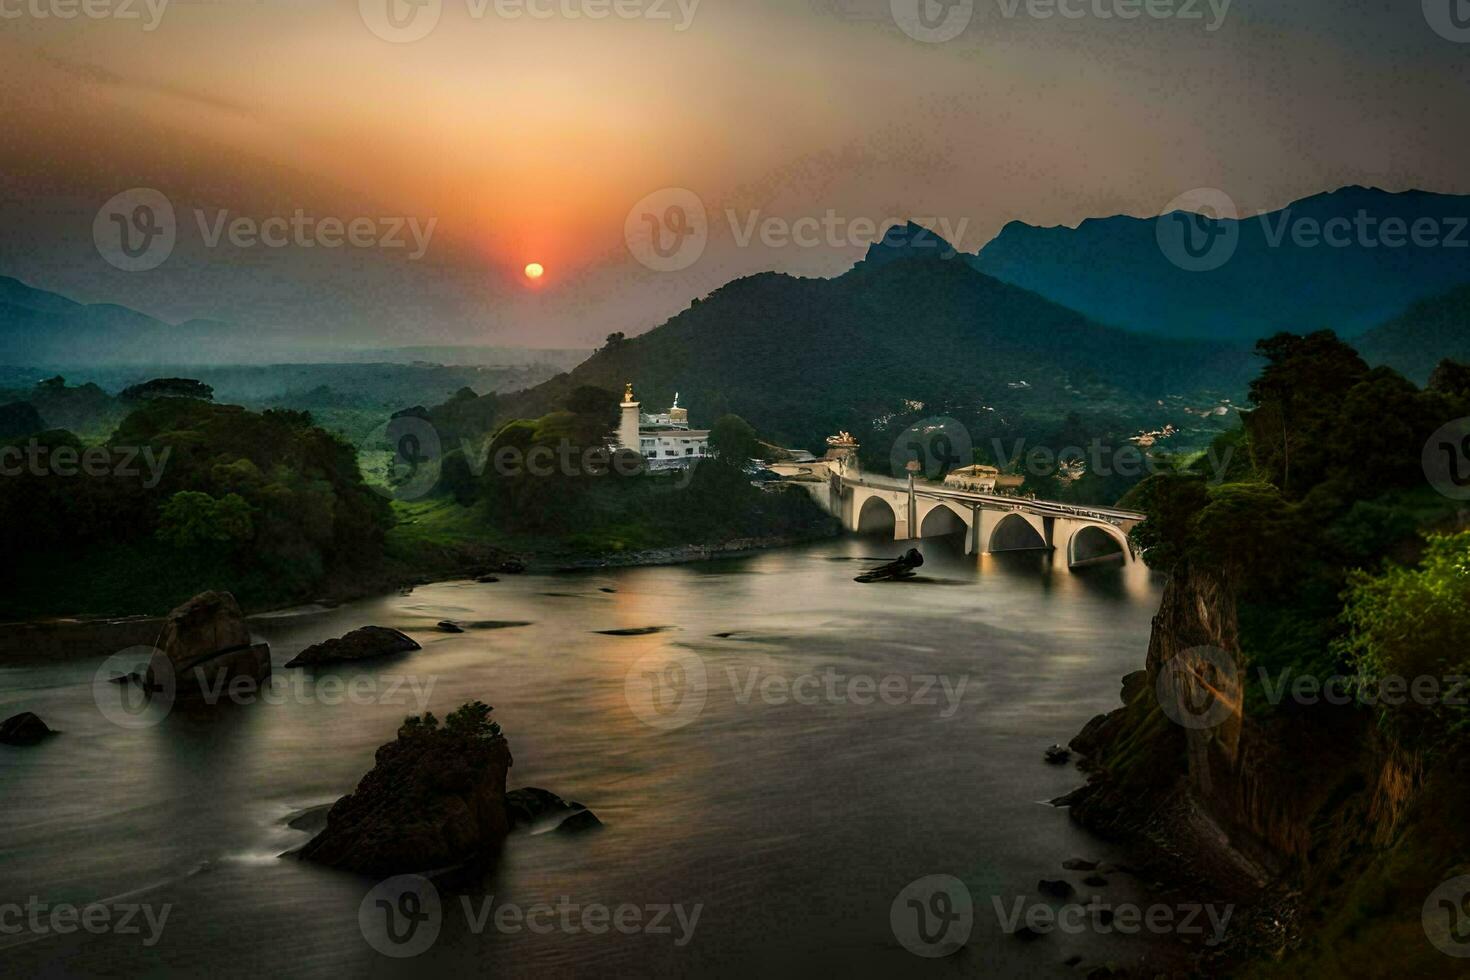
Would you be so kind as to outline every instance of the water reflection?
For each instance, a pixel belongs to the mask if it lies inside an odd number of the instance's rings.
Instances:
[[[1073,936],[1031,947],[1003,937],[988,896],[1027,895],[1068,856],[1116,857],[1040,802],[1075,787],[1077,773],[1041,764],[1041,751],[1115,703],[1118,677],[1142,664],[1158,587],[1141,568],[1059,569],[1047,554],[964,556],[962,541],[924,540],[924,582],[857,585],[863,557],[895,557],[908,545],[848,539],[700,565],[507,578],[499,584],[445,583],[335,609],[256,621],[279,668],[307,645],[369,623],[407,630],[425,649],[408,657],[335,671],[345,680],[410,674],[437,715],[475,698],[494,705],[516,756],[511,784],[541,786],[594,808],[609,829],[591,837],[542,836],[516,840],[482,888],[502,901],[680,902],[705,906],[694,941],[679,949],[660,936],[475,932],[465,921],[447,921],[434,949],[408,964],[390,963],[366,946],[356,926],[357,906],[372,883],[269,856],[305,839],[283,825],[286,815],[349,792],[415,702],[327,704],[312,698],[178,712],[152,730],[121,732],[90,707],[90,665],[25,667],[26,703],[67,733],[28,754],[0,749],[8,807],[0,811],[4,894],[26,891],[94,898],[153,883],[177,907],[162,948],[146,951],[114,937],[53,937],[9,951],[18,972],[64,961],[70,970],[273,970],[308,975],[421,973],[428,968],[521,977],[573,973],[657,976],[819,968],[863,975],[905,973],[925,965],[902,948],[889,927],[889,902],[913,879],[940,871],[961,878],[976,898],[975,936],[947,969],[985,974],[1069,976],[1061,961],[1074,952],[1095,963],[1124,958],[1143,940]],[[643,657],[693,656],[708,674],[707,698],[688,723],[664,731],[644,723],[628,703],[627,674]],[[906,699],[853,695],[852,677],[907,683]],[[530,623],[520,628],[438,633],[442,620]],[[597,632],[669,625],[669,632],[616,637]],[[916,697],[920,678],[935,678],[933,704]],[[1134,884],[1120,878],[1109,897],[1125,897]],[[839,699],[826,694],[826,677],[839,677]]]

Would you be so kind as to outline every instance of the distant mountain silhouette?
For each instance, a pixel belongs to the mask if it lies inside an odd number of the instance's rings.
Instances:
[[[963,258],[943,259],[946,250],[893,239],[878,243],[850,272],[832,279],[804,279],[767,272],[731,282],[650,332],[609,345],[571,372],[502,402],[505,413],[530,418],[558,408],[582,384],[618,391],[631,380],[647,410],[668,406],[677,391],[696,425],[707,425],[726,411],[742,415],[765,436],[809,447],[836,431],[902,412],[906,402],[924,402],[926,411],[988,412],[1014,419],[1027,412],[1065,413],[1069,408],[1149,411],[1168,393],[1193,393],[1206,389],[1237,395],[1257,367],[1251,354],[1222,345],[1144,337],[1100,325],[1041,296],[975,271]]]
[[[1470,284],[1438,296],[1415,303],[1400,315],[1354,339],[1353,344],[1371,364],[1386,364],[1417,383],[1424,384],[1439,361],[1446,358],[1470,364]]]
[[[86,365],[164,362],[197,363],[226,359],[261,345],[260,334],[217,321],[195,320],[173,325],[128,308],[112,304],[83,304],[7,277],[0,277],[0,363],[15,365]]]
[[[1420,192],[1391,193],[1372,188],[1350,187],[1301,200],[1268,215],[1200,226],[1202,232],[1239,231],[1233,255],[1217,270],[1190,272],[1170,262],[1158,240],[1159,224],[1179,217],[1139,218],[1123,216],[1085,220],[1077,227],[1040,228],[1012,221],[970,261],[980,270],[1012,284],[1028,288],[1103,323],[1159,336],[1200,337],[1246,343],[1282,330],[1302,332],[1329,327],[1348,339],[1398,314],[1411,303],[1470,281],[1470,197]],[[1393,218],[1402,222],[1404,244],[1391,248],[1382,221]],[[1425,219],[1420,231],[1432,228],[1437,247],[1415,246],[1411,230]],[[1309,233],[1333,220],[1332,238],[1348,243],[1339,248]]]

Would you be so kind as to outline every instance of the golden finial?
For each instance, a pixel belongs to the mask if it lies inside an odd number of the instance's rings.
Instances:
[[[631,381],[626,383],[625,390],[625,403],[632,403],[634,400],[633,386]]]

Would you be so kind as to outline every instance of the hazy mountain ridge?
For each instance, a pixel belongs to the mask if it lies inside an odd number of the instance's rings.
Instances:
[[[1455,288],[1447,293],[1416,302],[1394,319],[1370,330],[1354,341],[1361,354],[1372,364],[1386,364],[1419,384],[1424,384],[1439,361],[1446,358],[1470,364],[1470,285]]]
[[[1160,336],[1218,338],[1247,343],[1282,330],[1297,332],[1328,328],[1350,338],[1397,315],[1411,303],[1470,281],[1470,197],[1417,191],[1396,193],[1354,186],[1309,197],[1263,215],[1212,223],[1219,231],[1233,225],[1240,235],[1233,254],[1221,267],[1208,271],[1187,271],[1171,262],[1159,244],[1158,225],[1168,216],[1088,218],[1075,227],[1041,228],[1013,220],[969,261],[980,270],[1012,284],[1031,289],[1103,323]],[[1381,222],[1397,217],[1410,229],[1423,218],[1435,222],[1438,247],[1416,247],[1410,238],[1401,248],[1386,245]],[[1318,231],[1315,245],[1298,245],[1334,219],[1348,219],[1352,227],[1334,226],[1333,240],[1350,242],[1341,248],[1326,242]]]
[[[645,406],[663,408],[678,391],[695,424],[708,424],[725,411],[745,416],[761,433],[799,445],[812,445],[833,432],[902,411],[907,402],[923,402],[927,411],[988,412],[1011,417],[1038,410],[1054,413],[1106,403],[1144,411],[1169,394],[1206,388],[1231,393],[1242,390],[1255,364],[1248,353],[1212,343],[1149,338],[1102,326],[1033,292],[1001,282],[927,247],[905,256],[906,244],[878,243],[864,262],[835,279],[802,279],[768,272],[730,282],[656,329],[606,347],[570,373],[506,401],[506,410],[525,418],[555,409],[576,386],[592,385],[618,391],[630,380]]]

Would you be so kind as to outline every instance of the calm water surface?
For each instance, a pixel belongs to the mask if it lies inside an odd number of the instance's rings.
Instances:
[[[158,725],[130,731],[106,720],[95,706],[91,685],[101,658],[0,668],[0,710],[34,710],[64,734],[32,749],[0,749],[0,901],[137,902],[171,906],[160,942],[146,949],[137,935],[0,936],[0,965],[7,974],[404,975],[443,970],[467,976],[791,975],[821,969],[861,975],[1076,976],[1062,961],[1075,953],[1091,964],[1171,951],[1140,937],[1052,935],[1028,945],[1005,935],[991,900],[1034,899],[1037,879],[1059,877],[1065,857],[1121,858],[1042,802],[1080,784],[1076,770],[1043,765],[1041,752],[1117,702],[1119,677],[1142,665],[1159,586],[1143,569],[1102,568],[1073,573],[1033,556],[966,558],[926,541],[926,582],[865,586],[852,583],[858,555],[897,553],[894,544],[848,539],[708,564],[506,579],[498,584],[444,583],[335,609],[255,620],[256,633],[271,643],[277,670],[305,646],[369,623],[402,628],[425,646],[419,654],[334,671],[386,695],[395,678],[411,678],[384,703],[323,703],[321,696],[172,713]],[[512,904],[702,905],[691,939],[677,946],[680,935],[474,932],[457,897],[447,895],[439,940],[416,960],[388,960],[366,943],[358,924],[359,906],[375,882],[278,857],[307,839],[286,820],[350,791],[422,695],[439,716],[474,698],[493,704],[515,755],[510,786],[542,786],[591,807],[608,827],[596,834],[516,836],[473,900]],[[959,877],[975,898],[974,932],[961,953],[922,960],[901,947],[890,925],[890,903],[909,882],[934,873]],[[694,655],[709,679],[703,709],[669,730],[646,724],[627,698],[629,672]],[[927,704],[852,703],[844,697],[850,678],[899,678],[915,694],[928,675],[966,683],[956,706],[936,684]],[[806,682],[816,705],[779,698],[786,683],[833,673],[840,699]],[[526,621],[532,625],[445,636],[432,628],[440,620]],[[1107,899],[1139,901],[1133,881],[1114,874]],[[657,626],[662,633],[613,637],[595,632]]]

